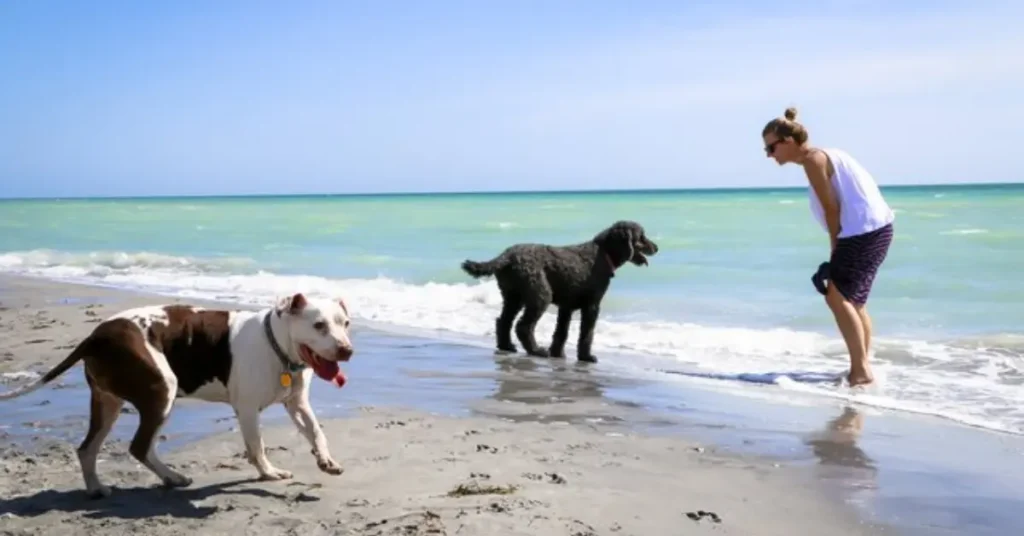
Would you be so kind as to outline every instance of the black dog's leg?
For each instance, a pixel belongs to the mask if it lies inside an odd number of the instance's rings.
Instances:
[[[516,316],[522,308],[522,301],[516,296],[506,295],[504,299],[502,311],[500,315],[496,320],[496,329],[497,349],[503,352],[516,353],[518,350],[511,340],[511,331]]]
[[[527,354],[538,357],[549,357],[548,349],[538,347],[534,336],[534,332],[536,324],[546,309],[549,304],[545,303],[541,304],[536,303],[527,305],[523,314],[516,325],[516,334],[519,340]]]
[[[594,363],[597,362],[597,358],[591,353],[591,349],[596,322],[599,315],[599,304],[595,303],[584,306],[581,310],[581,318],[579,340],[577,350],[577,357],[579,361]]]
[[[558,310],[556,325],[549,350],[550,357],[560,358],[564,358],[564,348],[568,337],[569,327],[573,313],[573,309],[568,306],[561,306]]]

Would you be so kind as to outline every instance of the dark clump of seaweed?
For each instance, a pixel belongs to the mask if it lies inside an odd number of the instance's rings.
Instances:
[[[471,481],[473,482],[460,484],[446,494],[450,497],[461,497],[477,495],[508,495],[513,493],[518,490],[518,486],[514,485],[481,485],[475,481]]]

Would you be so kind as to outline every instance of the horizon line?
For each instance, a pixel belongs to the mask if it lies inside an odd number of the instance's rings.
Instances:
[[[329,193],[289,193],[285,194],[265,193],[237,194],[188,194],[166,195],[110,195],[28,196],[0,197],[0,202],[11,201],[108,200],[159,200],[184,199],[309,198],[315,197],[330,198],[362,197],[367,198],[393,197],[470,196],[503,196],[609,194],[693,193],[722,193],[782,191],[805,190],[807,186],[795,186],[739,186],[705,187],[598,189],[520,190],[482,190],[424,191]],[[938,188],[962,189],[967,188],[1019,187],[1024,186],[1024,182],[960,182],[958,183],[911,183],[879,185],[880,190],[904,190]]]

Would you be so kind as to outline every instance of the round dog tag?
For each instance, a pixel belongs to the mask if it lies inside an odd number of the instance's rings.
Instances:
[[[292,378],[291,374],[287,373],[282,373],[280,377],[280,382],[283,387],[290,387],[292,382]]]

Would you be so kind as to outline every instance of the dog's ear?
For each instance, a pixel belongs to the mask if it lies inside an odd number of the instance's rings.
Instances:
[[[607,250],[615,253],[615,256],[622,256],[621,262],[625,262],[633,258],[634,252],[634,241],[633,230],[628,227],[613,226],[602,231],[593,239],[597,244]]]
[[[345,302],[343,298],[338,298],[338,302],[340,306],[343,310],[345,312],[346,316],[350,316],[350,315]]]
[[[282,298],[278,302],[276,310],[279,317],[285,310],[291,314],[297,314],[307,305],[307,301],[305,297],[302,293],[297,293],[291,296]]]
[[[635,241],[634,232],[632,228],[624,228],[621,232],[628,246],[628,254],[625,258],[626,262],[627,261],[633,258],[635,252],[634,249],[634,245]]]

